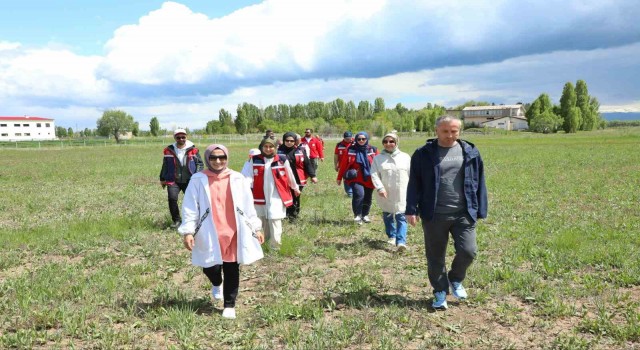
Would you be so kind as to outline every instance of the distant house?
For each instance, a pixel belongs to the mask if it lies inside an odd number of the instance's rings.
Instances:
[[[56,139],[55,130],[54,119],[38,117],[28,116],[13,117],[9,116],[0,116],[0,141],[20,141],[43,140],[52,140]]]
[[[528,124],[525,115],[525,110],[523,104],[516,104],[514,105],[502,105],[480,106],[475,106],[465,107],[462,111],[462,115],[466,127],[473,125],[477,127],[482,127],[486,126],[508,130],[523,130],[528,128]]]

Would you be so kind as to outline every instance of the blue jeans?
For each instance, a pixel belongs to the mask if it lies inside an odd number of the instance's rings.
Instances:
[[[350,185],[345,182],[347,181],[343,182],[344,189],[346,194],[350,197],[352,197],[353,193],[353,189],[352,189],[351,185]]]
[[[394,213],[383,212],[383,219],[385,226],[385,231],[389,239],[390,238],[396,238],[396,245],[402,244],[406,244],[407,227],[407,223],[405,215],[401,212],[393,214]]]

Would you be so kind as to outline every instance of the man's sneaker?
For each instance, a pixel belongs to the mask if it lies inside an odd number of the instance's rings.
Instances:
[[[362,218],[363,222],[368,223],[372,222],[371,221],[369,217],[367,216],[365,216]]]
[[[461,282],[452,282],[451,281],[450,286],[452,290],[452,295],[456,298],[462,300],[467,299],[468,295],[466,291]]]
[[[222,313],[222,317],[228,319],[236,319],[236,315],[235,308],[224,308]]]
[[[223,298],[222,287],[220,286],[213,286],[212,288],[212,292],[211,292],[214,299],[218,300],[222,300]]]
[[[170,226],[171,229],[176,229],[181,225],[181,221],[177,220],[179,221],[173,221],[173,222]]]
[[[389,244],[395,246],[396,244],[396,238],[389,238],[387,242]]]
[[[362,218],[360,216],[356,216],[355,218],[354,216],[354,223],[359,224],[363,223],[362,222]]]
[[[434,292],[434,298],[432,303],[432,307],[435,309],[447,309],[446,292],[447,291],[442,291],[438,292]]]
[[[406,244],[402,243],[400,243],[399,245],[398,243],[398,247],[397,249],[399,253],[402,253],[406,251],[407,249],[407,248]]]

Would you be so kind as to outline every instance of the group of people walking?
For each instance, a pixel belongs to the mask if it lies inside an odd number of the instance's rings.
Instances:
[[[241,172],[227,168],[230,153],[224,145],[214,144],[206,148],[204,162],[182,128],[174,132],[175,143],[164,149],[164,160],[160,177],[161,183],[167,190],[172,223],[183,237],[184,246],[192,252],[192,263],[203,268],[203,272],[212,283],[211,293],[214,299],[222,299],[224,304],[223,318],[235,318],[235,303],[239,286],[239,264],[250,264],[264,257],[261,246],[265,242],[276,249],[281,245],[282,219],[297,220],[300,210],[300,194],[308,182],[317,183],[318,161],[324,161],[323,141],[312,136],[312,129],[306,129],[304,138],[292,132],[285,133],[279,143],[270,132],[263,137],[258,149],[252,151]],[[475,226],[478,219],[487,217],[487,199],[482,160],[478,151],[473,144],[458,139],[461,120],[445,115],[436,121],[436,139],[431,139],[411,156],[399,149],[398,134],[388,133],[382,137],[382,151],[371,144],[367,132],[345,133],[342,141],[336,145],[334,161],[337,185],[343,185],[346,194],[351,197],[351,206],[356,224],[371,223],[370,214],[374,190],[382,215],[388,242],[402,252],[407,249],[407,228],[422,219],[429,278],[434,294],[433,307],[447,309],[446,297],[451,291],[456,298],[465,299],[467,295],[462,283],[477,251]],[[445,264],[446,250],[449,234],[453,237],[456,255],[448,272]],[[177,206],[177,198],[180,191],[184,192],[182,219]]]

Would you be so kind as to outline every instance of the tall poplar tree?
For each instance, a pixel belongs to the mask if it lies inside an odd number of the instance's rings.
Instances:
[[[560,101],[560,115],[563,119],[563,130],[567,133],[571,132],[572,127],[571,124],[572,123],[571,118],[572,117],[571,113],[572,109],[576,107],[577,98],[573,84],[571,82],[567,82],[564,86],[562,95]],[[574,133],[576,129],[574,127],[573,131]],[[576,117],[575,113],[573,116]]]
[[[150,123],[150,132],[154,137],[159,135],[160,126],[158,118],[154,116],[154,117],[151,118]]]

